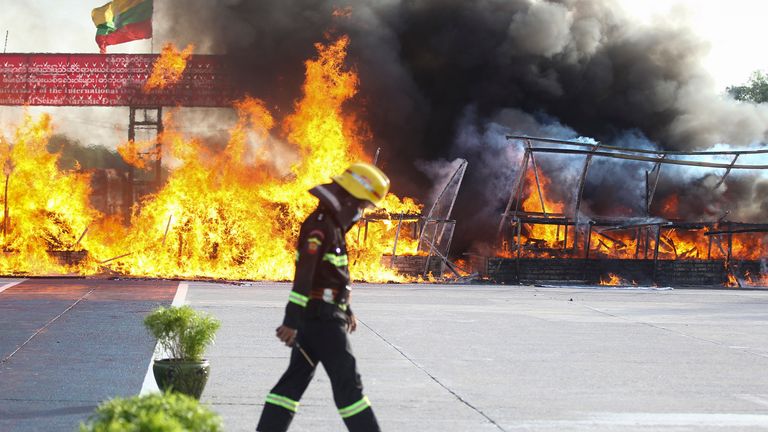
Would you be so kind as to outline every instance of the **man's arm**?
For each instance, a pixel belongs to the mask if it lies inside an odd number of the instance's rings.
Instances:
[[[300,236],[297,254],[296,269],[292,290],[289,295],[289,300],[286,308],[285,315],[282,326],[295,330],[299,328],[303,321],[303,314],[309,300],[309,296],[317,265],[324,249],[324,244],[326,237],[325,231],[320,227],[311,229],[306,235]]]

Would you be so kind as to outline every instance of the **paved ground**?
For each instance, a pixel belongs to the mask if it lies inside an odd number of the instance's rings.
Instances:
[[[14,280],[0,280],[0,386],[0,431],[74,431],[81,420],[87,418],[99,402],[113,396],[135,395],[141,387],[155,343],[143,328],[142,319],[155,305],[170,303],[179,283],[168,281],[122,281],[71,279],[33,279],[8,287]]]
[[[476,286],[402,285],[362,285],[355,289],[354,304],[362,324],[352,339],[368,394],[385,431],[732,431],[768,430],[768,291],[682,290],[662,291]],[[121,394],[139,393],[154,343],[139,332],[141,318],[151,303],[170,303],[175,293],[157,287],[164,294],[141,300],[136,289],[120,295],[126,307],[102,309],[112,303],[95,304],[87,297],[37,335],[0,367],[0,431],[72,430],[104,393]],[[289,352],[274,339],[274,328],[280,322],[289,287],[285,284],[256,284],[244,286],[189,282],[185,302],[219,317],[223,322],[216,345],[209,351],[213,372],[203,399],[223,416],[228,431],[253,431],[265,395],[285,368]],[[48,302],[44,294],[28,305],[15,304],[30,281],[0,292],[0,353],[4,358],[48,320],[23,321]],[[324,372],[319,372],[305,395],[291,431],[344,431],[332,402],[330,384]],[[113,377],[97,375],[85,386],[81,368],[113,364]],[[101,281],[95,293],[120,292],[126,281]],[[58,353],[56,341],[82,344],[72,353]],[[71,354],[104,352],[103,358],[75,361]],[[107,389],[96,392],[89,388],[98,384]],[[89,328],[87,338],[71,336],[82,333]],[[69,296],[70,306],[79,297]]]

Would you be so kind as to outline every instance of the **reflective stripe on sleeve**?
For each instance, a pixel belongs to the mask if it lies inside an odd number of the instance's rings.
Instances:
[[[338,411],[342,418],[347,418],[355,415],[370,407],[372,405],[366,395],[362,399],[346,407],[339,409]]]
[[[294,291],[291,291],[289,295],[289,301],[298,305],[302,307],[306,307],[308,301],[308,297],[298,293]]]
[[[288,410],[292,412],[297,412],[300,403],[284,396],[278,395],[279,394],[269,393],[266,398],[266,402],[275,405],[279,406]]]
[[[329,253],[323,256],[323,261],[326,261],[337,267],[343,267],[348,265],[348,255],[337,255]]]

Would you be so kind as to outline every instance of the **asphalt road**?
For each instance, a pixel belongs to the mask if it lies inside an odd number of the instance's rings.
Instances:
[[[515,286],[363,285],[355,287],[353,302],[362,325],[351,338],[366,389],[384,431],[747,431],[768,429],[768,291],[708,290],[627,290],[519,287]],[[118,395],[130,395],[152,387],[144,381],[154,345],[140,321],[157,304],[169,304],[177,293],[178,281],[30,280],[3,290],[13,280],[0,281],[0,431],[73,431],[101,400]],[[286,367],[289,351],[274,338],[290,288],[288,284],[262,283],[242,285],[190,282],[182,296],[186,303],[217,316],[223,323],[215,345],[208,352],[213,371],[202,400],[222,415],[227,431],[253,431],[263,405],[264,397]],[[345,430],[332,401],[330,384],[324,372],[319,371],[304,397],[291,430],[320,432]]]
[[[0,283],[0,403],[0,431],[72,431],[91,414],[99,402],[114,396],[128,396],[137,394],[141,387],[155,344],[143,327],[142,318],[153,308],[160,304],[170,304],[179,282],[70,279],[30,279],[2,290],[17,281],[4,279]]]
[[[768,291],[571,289],[502,286],[366,285],[355,288],[352,304],[362,323],[352,339],[366,391],[385,431],[733,431],[768,430]],[[274,328],[280,323],[289,288],[288,284],[260,284],[242,287],[191,283],[186,302],[224,320],[217,343],[210,351],[213,374],[203,398],[222,414],[228,431],[253,431],[265,396],[287,365],[288,350],[274,338]],[[345,430],[332,401],[330,384],[325,374],[319,371],[303,398],[291,431],[331,432]]]

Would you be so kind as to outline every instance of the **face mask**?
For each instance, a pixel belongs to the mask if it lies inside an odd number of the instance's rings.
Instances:
[[[357,222],[361,219],[362,215],[362,209],[358,208],[356,214],[353,216],[352,221],[353,224]]]

